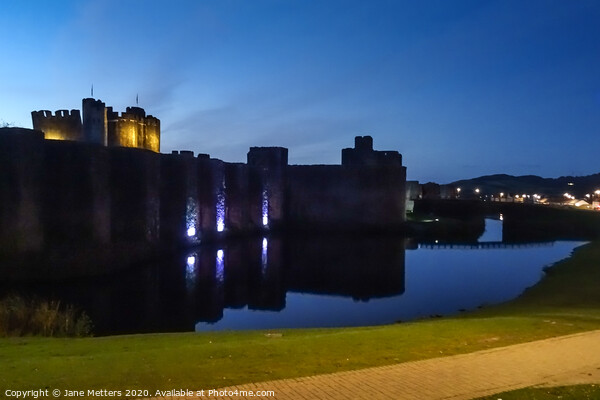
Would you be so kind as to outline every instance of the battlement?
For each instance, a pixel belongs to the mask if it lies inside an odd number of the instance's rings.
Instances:
[[[147,115],[149,116],[146,116],[146,124],[149,125],[159,126],[160,124],[160,120],[157,118],[151,115]]]
[[[98,99],[99,100],[97,100],[93,98],[85,98],[81,101],[85,109],[86,105],[87,107],[100,108],[105,108],[105,103]]]
[[[142,108],[134,107],[127,107],[126,111],[122,112],[113,111],[113,107],[106,107],[107,111],[107,116],[109,120],[115,121],[121,119],[144,122],[149,123],[157,124],[161,121],[159,119],[151,115],[146,115],[144,110]]]
[[[74,110],[58,110],[53,113],[48,110],[32,111],[32,118],[36,118],[40,119],[44,118],[63,119],[81,119],[80,110],[72,109]]]
[[[146,117],[145,111],[143,108],[137,107],[127,107],[126,109],[126,113],[129,114],[135,115],[139,117],[144,118]]]
[[[82,137],[82,124],[80,110],[57,110],[54,114],[48,110],[32,111],[32,120],[34,129],[44,132],[46,139],[55,140],[64,140],[79,141]]]

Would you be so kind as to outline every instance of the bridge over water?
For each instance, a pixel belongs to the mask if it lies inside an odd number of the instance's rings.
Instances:
[[[467,243],[420,243],[418,247],[426,249],[444,249],[467,250],[494,249],[514,249],[523,248],[546,247],[552,247],[555,242],[544,242],[522,243],[509,243],[498,241],[493,241],[491,242]]]

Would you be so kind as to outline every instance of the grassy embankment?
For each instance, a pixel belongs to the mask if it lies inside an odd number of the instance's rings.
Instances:
[[[600,243],[595,242],[576,251],[572,257],[553,268],[545,279],[518,299],[506,304],[455,317],[384,326],[359,328],[282,330],[269,333],[260,331],[195,334],[162,334],[70,339],[48,338],[0,338],[0,397],[8,389],[58,388],[63,389],[165,389],[182,388],[191,389],[210,388],[240,383],[339,371],[468,352],[477,350],[600,328]]]

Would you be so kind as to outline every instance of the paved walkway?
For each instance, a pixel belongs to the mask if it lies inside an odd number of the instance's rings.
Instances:
[[[276,399],[326,400],[331,399],[422,399],[426,400],[443,399],[468,399],[535,385],[555,386],[583,383],[600,383],[600,330],[589,332],[498,348],[466,354],[405,363],[387,366],[294,379],[289,379],[242,385],[219,389],[229,391],[274,391]],[[186,398],[211,399],[225,399],[257,398],[248,396],[208,396],[208,389],[203,396]],[[167,397],[167,399],[176,399],[179,397]]]

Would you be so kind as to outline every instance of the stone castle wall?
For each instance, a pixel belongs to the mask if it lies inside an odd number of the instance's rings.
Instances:
[[[303,165],[301,166],[290,166],[288,170],[288,187],[287,224],[299,229],[315,229],[336,230],[341,227],[356,230],[366,230],[397,229],[405,220],[405,194],[406,168],[393,166],[367,167],[360,168],[334,165]]]
[[[27,129],[1,128],[0,134],[0,247],[4,252],[41,251],[55,246],[78,245],[108,246],[123,243],[165,244],[171,246],[191,245],[203,240],[277,230],[303,229],[332,230],[382,230],[399,229],[404,221],[405,181],[406,168],[395,164],[364,167],[338,165],[292,166],[287,165],[287,149],[279,147],[251,148],[248,154],[248,163],[227,163],[202,154],[195,156],[189,151],[158,154],[149,150],[70,141],[45,140],[42,132]]]
[[[46,110],[32,112],[32,120],[34,130],[44,131],[46,139],[56,140],[83,141],[83,134],[80,110],[57,110],[54,114],[50,111]]]

